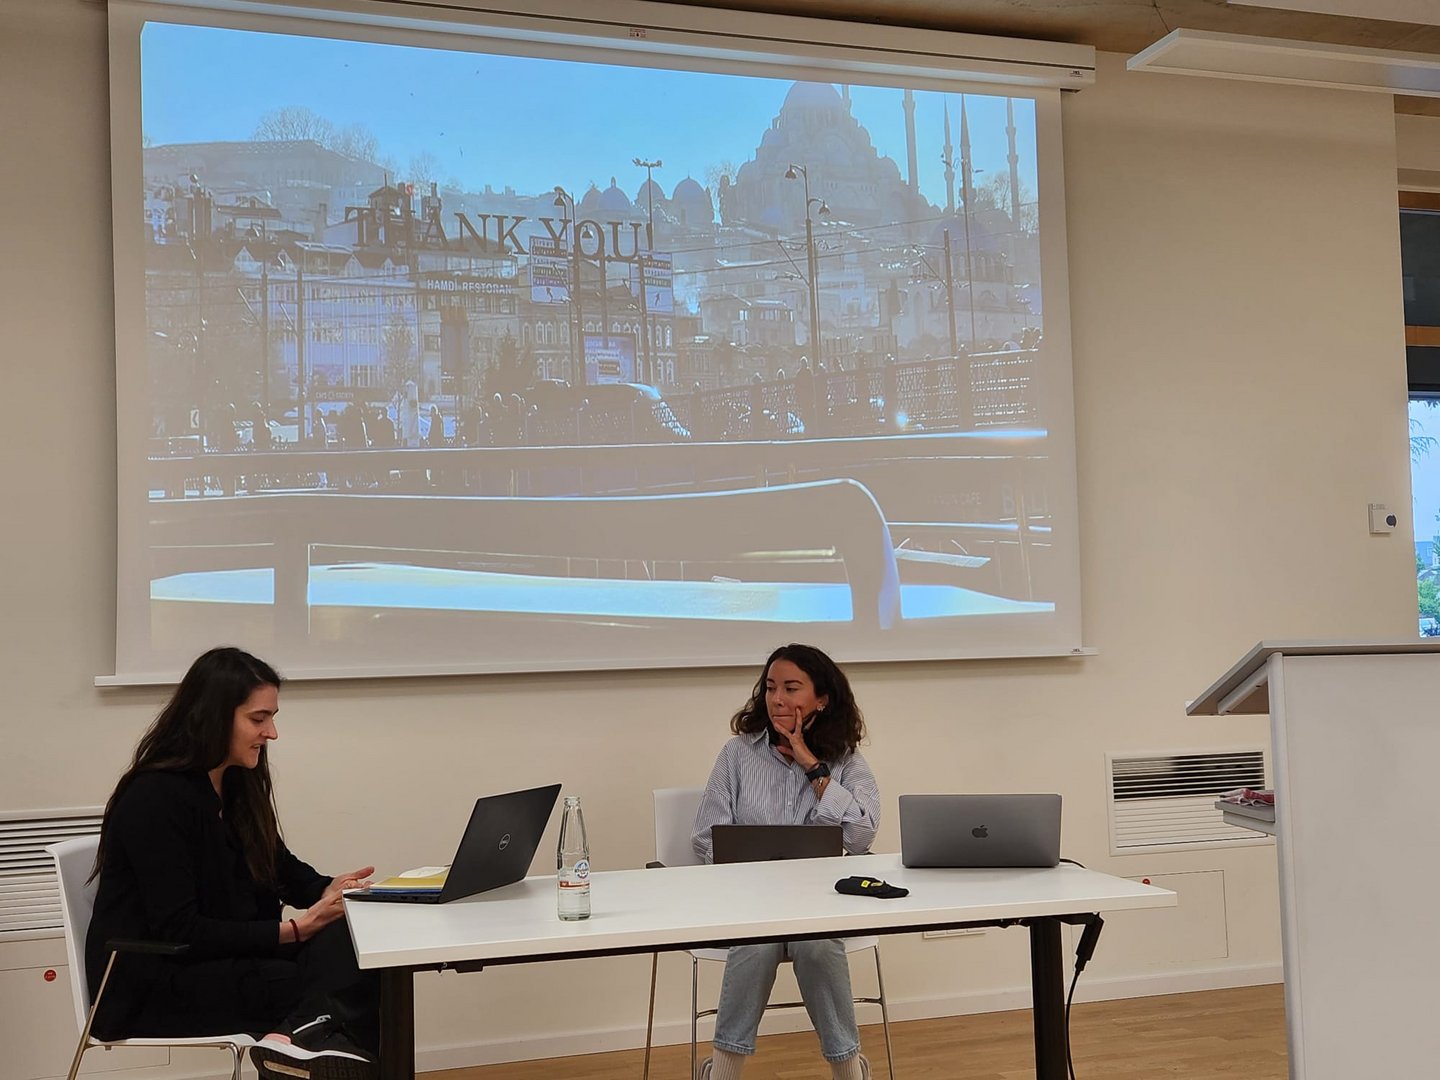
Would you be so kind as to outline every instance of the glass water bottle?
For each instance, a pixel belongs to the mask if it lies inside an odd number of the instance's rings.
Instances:
[[[557,913],[560,920],[573,921],[587,919],[591,913],[590,888],[590,868],[587,836],[579,798],[575,796],[566,796],[557,852]]]

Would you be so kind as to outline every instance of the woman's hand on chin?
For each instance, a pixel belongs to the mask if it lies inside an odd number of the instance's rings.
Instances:
[[[772,726],[782,737],[782,741],[776,745],[776,749],[786,758],[795,762],[808,772],[819,761],[806,745],[804,737],[805,717],[798,706],[787,724],[781,717],[772,717],[771,722]]]

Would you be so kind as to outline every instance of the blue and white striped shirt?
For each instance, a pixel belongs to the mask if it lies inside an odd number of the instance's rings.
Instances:
[[[769,742],[766,731],[735,736],[724,745],[707,782],[692,833],[692,845],[698,857],[707,864],[713,861],[710,827],[717,824],[841,824],[844,848],[850,855],[867,852],[879,826],[879,791],[873,772],[859,752],[853,752],[830,764],[832,777],[819,801],[799,765],[781,756]]]

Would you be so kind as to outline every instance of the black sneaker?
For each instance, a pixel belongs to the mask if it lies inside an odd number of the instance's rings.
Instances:
[[[288,1043],[267,1035],[251,1048],[250,1057],[262,1080],[377,1080],[378,1068],[374,1059],[352,1043],[329,1015],[322,1015],[293,1029]]]

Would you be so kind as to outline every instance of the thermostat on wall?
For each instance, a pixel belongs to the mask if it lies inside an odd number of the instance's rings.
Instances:
[[[1386,505],[1371,503],[1369,507],[1369,529],[1372,534],[1390,534],[1397,524],[1397,517],[1393,512],[1389,511]]]

